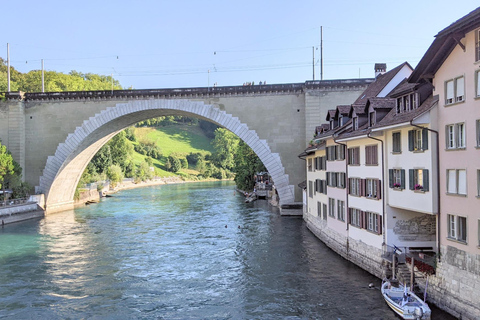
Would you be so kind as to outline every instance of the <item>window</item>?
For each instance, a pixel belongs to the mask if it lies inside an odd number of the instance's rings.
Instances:
[[[323,194],[327,194],[326,181],[327,180],[316,179],[315,184],[315,192],[318,192]]]
[[[477,197],[480,197],[480,169],[478,170],[477,171]]]
[[[369,113],[369,125],[370,127],[374,126],[376,122],[375,111],[373,111]]]
[[[446,126],[446,148],[449,149],[465,148],[466,146],[465,131],[465,124],[463,123],[459,123],[455,124],[451,124]]]
[[[476,146],[479,147],[480,147],[480,120],[476,120]]]
[[[322,209],[323,213],[323,219],[326,220],[327,220],[327,204],[324,203],[323,206],[323,211]]]
[[[345,158],[345,146],[343,145],[337,145],[336,148],[336,160],[344,160]]]
[[[360,164],[359,157],[360,159],[359,155],[360,147],[355,147],[353,148],[349,148],[348,151],[348,164],[351,165],[358,165]]]
[[[340,200],[337,200],[337,218],[338,220],[345,221],[345,202]]]
[[[477,70],[475,73],[475,97],[480,97],[480,70]]]
[[[312,158],[308,158],[308,162],[307,160],[308,166],[308,171],[311,172],[313,171],[312,162]]]
[[[464,77],[462,76],[445,82],[445,86],[446,98],[445,103],[446,105],[464,101],[465,97],[464,88]]]
[[[349,194],[351,195],[358,196],[362,196],[364,193],[364,184],[360,183],[362,182],[362,179],[356,178],[349,178]]]
[[[475,31],[476,38],[475,41],[476,45],[475,50],[475,61],[479,61],[480,59],[480,29]]]
[[[366,192],[365,196],[368,198],[376,199],[380,199],[381,198],[380,195],[381,191],[380,190],[380,180],[376,179],[366,179]]]
[[[402,112],[403,110],[403,97],[397,99],[396,113],[398,114]]]
[[[466,217],[459,216],[450,214],[447,214],[448,232],[448,238],[452,239],[466,243],[467,237],[467,224]]]
[[[330,121],[330,129],[334,129],[334,121],[332,118]]]
[[[366,212],[367,220],[367,230],[368,230],[372,232],[379,233],[380,228],[379,225],[379,215],[371,212]]]
[[[353,125],[353,130],[357,130],[358,128],[358,117],[354,117],[352,121]]]
[[[389,169],[389,187],[392,188],[401,189],[405,189],[405,170],[403,169]]]
[[[345,188],[345,186],[346,174],[344,172],[341,172],[337,173],[337,187],[340,188]]]
[[[309,181],[308,188],[309,197],[312,198],[313,198],[313,193],[314,189],[313,185],[313,181]]]
[[[372,145],[370,146],[366,146],[365,149],[365,164],[368,165],[378,165],[378,146],[376,145]]]
[[[340,115],[339,118],[338,122],[339,120],[339,126],[342,126],[343,124],[343,115]]]
[[[427,127],[422,129],[416,129],[408,131],[409,145],[409,151],[423,151],[428,149],[428,131]]]
[[[480,218],[478,221],[478,229],[477,227],[478,233],[478,245],[480,248]]]
[[[337,173],[333,172],[327,172],[327,185],[331,187],[337,187]]]
[[[358,209],[354,208],[350,208],[349,211],[349,223],[354,226],[361,228],[362,228],[362,220],[363,222],[362,215],[362,211]]]
[[[330,217],[335,217],[335,199],[331,198],[328,199],[329,204],[328,213]]]
[[[413,94],[412,95],[412,109],[417,109],[418,107],[418,100],[417,95],[419,94],[415,93]]]
[[[327,148],[327,161],[332,161],[336,160],[336,153],[337,146],[330,146],[328,147]]]
[[[322,206],[321,202],[317,202],[317,216],[320,217],[321,217],[321,212]]]
[[[392,135],[392,152],[395,153],[401,153],[401,132],[393,132]]]
[[[468,194],[466,189],[467,185],[466,170],[462,169],[451,169],[447,170],[447,193],[450,194],[457,194],[464,195]]]
[[[429,171],[426,169],[409,169],[409,188],[410,190],[421,191],[429,191]]]
[[[320,157],[316,157],[315,160],[315,170],[326,170],[326,157],[324,156]]]

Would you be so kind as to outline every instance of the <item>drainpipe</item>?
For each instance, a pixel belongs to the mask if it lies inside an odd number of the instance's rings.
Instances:
[[[384,141],[370,136],[371,132],[371,130],[367,135],[368,138],[378,141],[381,143],[382,165],[382,194],[383,192],[382,199],[383,212],[382,219],[382,225],[383,242],[386,246],[386,235],[385,237],[386,230],[385,226],[386,224],[385,219],[386,206],[385,197],[386,197],[385,188],[386,183],[385,182],[385,173],[384,152]]]
[[[425,127],[423,127],[413,124],[413,120],[411,120],[410,123],[411,126],[421,129],[426,129],[431,132],[435,133],[437,138],[436,141],[436,147],[437,169],[437,185],[438,183],[437,190],[437,210],[438,210],[436,222],[437,222],[436,228],[437,234],[436,238],[437,250],[437,256],[439,263],[440,261],[440,205],[441,207],[440,200],[440,168],[439,145],[439,135],[438,131]]]

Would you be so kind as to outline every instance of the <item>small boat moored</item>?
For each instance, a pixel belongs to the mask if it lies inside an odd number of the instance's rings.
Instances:
[[[423,320],[431,320],[431,311],[427,303],[420,299],[416,294],[412,292],[405,286],[401,285],[395,286],[388,280],[383,280],[381,288],[381,292],[385,300],[392,310],[398,314],[402,319]]]

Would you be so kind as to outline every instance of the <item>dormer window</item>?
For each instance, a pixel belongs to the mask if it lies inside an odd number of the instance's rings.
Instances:
[[[353,130],[357,130],[358,128],[358,117],[354,117],[352,121],[353,123]]]
[[[339,126],[342,126],[343,124],[343,117],[341,114],[339,117]]]
[[[403,97],[399,98],[397,100],[397,114],[402,112],[403,110]]]
[[[376,120],[375,117],[375,111],[373,111],[369,113],[369,125],[370,127],[374,126],[376,121],[374,120]]]
[[[410,95],[409,95],[405,97],[405,109],[406,111],[410,111],[411,110],[410,105]]]
[[[334,129],[334,121],[332,118],[330,121],[330,129]]]
[[[412,99],[412,110],[418,108],[418,104],[417,93],[414,93],[411,95]]]

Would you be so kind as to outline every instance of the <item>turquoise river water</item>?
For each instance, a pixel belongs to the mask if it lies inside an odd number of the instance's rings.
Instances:
[[[0,227],[0,319],[398,319],[382,299],[379,289],[380,280],[336,255],[308,231],[301,217],[281,217],[276,210],[262,200],[246,205],[242,196],[234,191],[234,184],[230,182],[214,182],[168,185],[121,191],[100,203],[71,211],[48,215],[44,219],[27,221]],[[453,319],[435,308],[434,319]],[[373,283],[376,288],[368,289],[369,283]]]

